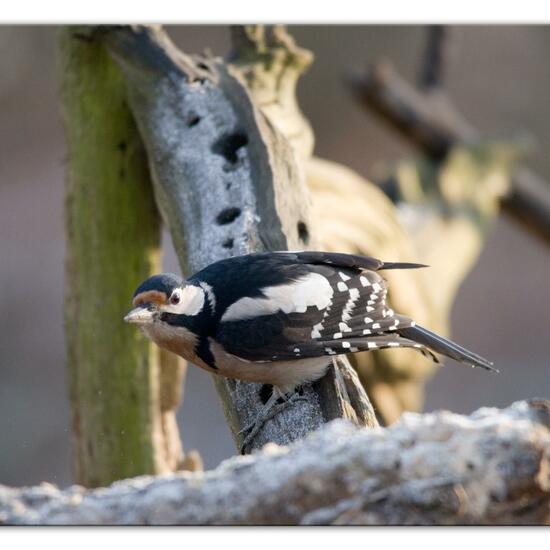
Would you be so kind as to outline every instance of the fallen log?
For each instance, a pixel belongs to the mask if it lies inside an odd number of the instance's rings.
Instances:
[[[550,522],[550,401],[531,400],[518,402],[503,410],[483,408],[466,417],[446,411],[427,414],[405,413],[397,423],[386,429],[358,428],[348,421],[336,419],[304,439],[285,447],[271,444],[250,456],[231,458],[210,472],[182,472],[155,477],[147,476],[116,482],[108,488],[89,490],[76,486],[63,490],[47,484],[25,488],[0,487],[0,524],[52,525],[79,524],[205,524],[228,525],[286,524],[437,525],[478,524],[544,524]]]

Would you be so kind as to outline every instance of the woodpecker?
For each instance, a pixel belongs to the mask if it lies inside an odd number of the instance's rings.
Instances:
[[[186,280],[175,274],[165,273],[150,277],[139,286],[133,296],[133,309],[123,318],[126,322],[138,324],[146,335],[157,344],[212,373],[225,377],[272,385],[275,390],[248,436],[248,440],[273,413],[274,406],[281,397],[293,402],[294,389],[323,376],[336,355],[391,348],[413,348],[438,362],[437,353],[471,366],[496,371],[488,360],[415,323],[412,319],[394,312],[386,302],[387,286],[377,271],[426,267],[421,264],[384,262],[370,257],[338,253],[308,251],[257,253],[234,257],[215,262]]]

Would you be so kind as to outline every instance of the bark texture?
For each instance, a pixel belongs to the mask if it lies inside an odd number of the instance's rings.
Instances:
[[[444,411],[425,415],[407,413],[391,428],[371,430],[357,427],[344,420],[333,421],[308,437],[287,447],[268,445],[262,451],[246,457],[233,457],[211,472],[181,473],[155,477],[141,477],[116,483],[105,489],[91,490],[75,487],[62,491],[51,485],[17,489],[0,486],[0,524],[205,524],[228,525],[280,524],[441,525],[474,524],[546,524],[550,522],[550,401],[517,402],[506,410],[481,409],[467,417]]]
[[[105,44],[117,62],[126,80],[130,104],[146,147],[158,205],[172,236],[183,274],[188,276],[215,261],[235,255],[264,250],[303,249],[309,243],[310,227],[309,198],[304,176],[292,146],[257,108],[238,72],[218,59],[188,56],[178,50],[160,28],[138,26],[96,29],[93,34]],[[343,377],[337,368],[317,384],[305,390],[306,401],[299,402],[266,424],[253,443],[256,448],[270,441],[285,443],[304,436],[328,420],[342,416],[358,422],[376,422],[367,397],[360,386],[353,391],[362,397],[353,401],[362,410],[354,411],[346,386],[355,382]],[[255,418],[262,404],[259,393],[260,385],[214,377],[236,443],[240,446],[242,436],[239,432]]]

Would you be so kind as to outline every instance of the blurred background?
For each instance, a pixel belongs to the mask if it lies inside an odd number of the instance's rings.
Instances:
[[[49,481],[64,487],[72,482],[70,459],[70,419],[66,384],[63,315],[64,270],[63,191],[65,145],[57,95],[56,29],[52,27],[0,26],[0,302],[0,484],[26,485]],[[501,371],[500,377],[454,365],[440,369],[428,386],[425,410],[444,409],[467,413],[482,406],[503,406],[525,397],[550,397],[550,382],[547,343],[550,326],[550,255],[546,248],[502,216],[487,242],[479,262],[460,289],[452,315],[453,339],[494,361]],[[340,162],[368,177],[379,162],[414,154],[388,127],[355,103],[345,85],[345,77],[381,57],[392,58],[401,74],[415,82],[427,30],[419,26],[298,26],[289,28],[298,44],[315,52],[315,63],[300,81],[298,93],[301,108],[312,124],[316,138],[316,155]],[[527,160],[528,166],[550,181],[550,63],[550,27],[471,26],[454,28],[445,86],[461,111],[485,136],[509,138],[523,133],[532,136],[538,145]],[[198,368],[189,368],[184,401],[178,418],[186,449],[199,448],[208,469],[235,453],[211,379]],[[191,53],[206,50],[225,56],[229,47],[229,30],[221,26],[167,27],[180,48]],[[169,239],[165,235],[166,269],[179,270]]]

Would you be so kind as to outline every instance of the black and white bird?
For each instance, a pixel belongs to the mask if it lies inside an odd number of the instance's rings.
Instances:
[[[139,324],[146,335],[156,343],[210,372],[226,377],[273,385],[274,391],[264,410],[269,411],[279,397],[291,395],[297,387],[322,377],[336,355],[398,347],[413,348],[436,359],[438,353],[468,365],[494,371],[491,363],[482,357],[416,324],[412,319],[394,312],[386,303],[387,287],[378,270],[426,267],[420,264],[382,262],[373,258],[339,253],[309,252],[258,253],[235,257],[213,263],[187,280],[173,274],[161,274],[150,277],[136,289],[133,300],[134,309],[125,316],[126,322]]]

